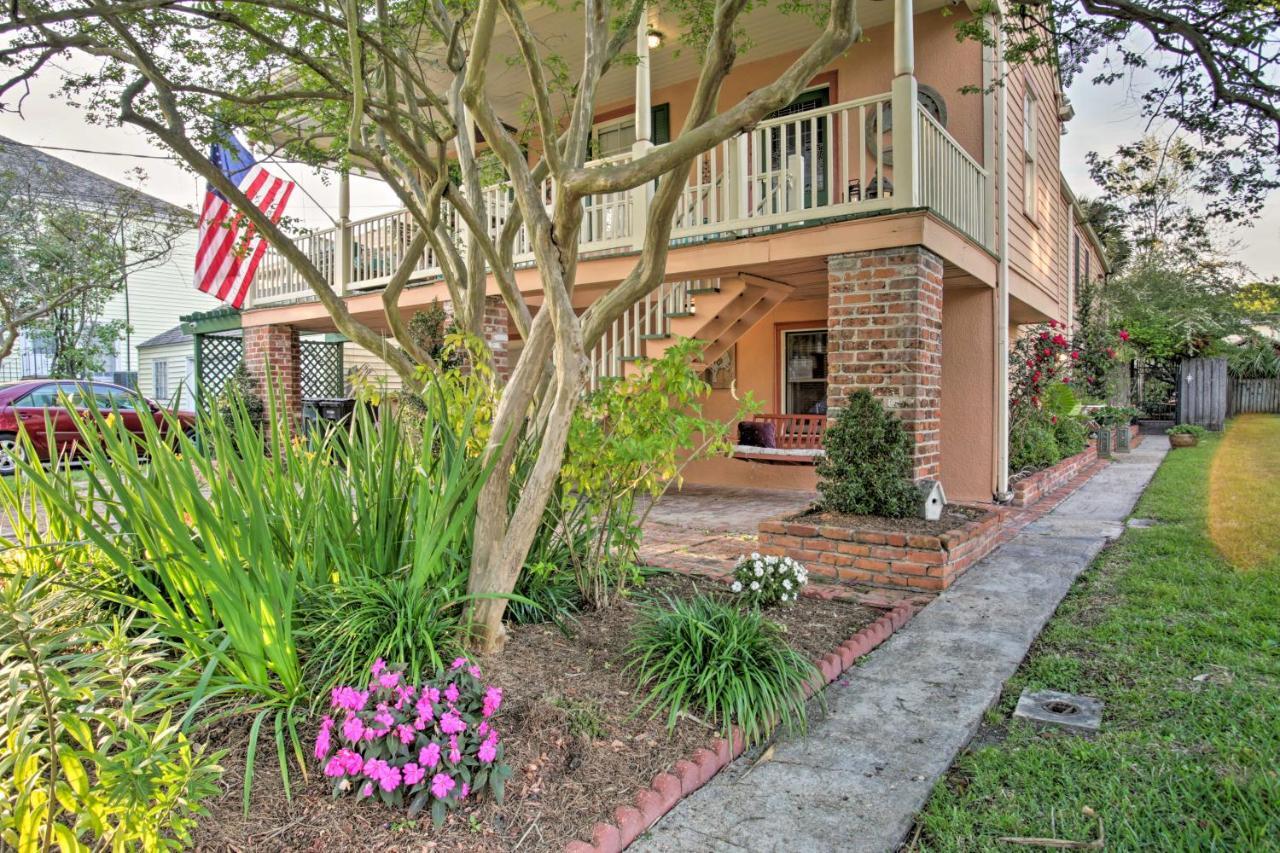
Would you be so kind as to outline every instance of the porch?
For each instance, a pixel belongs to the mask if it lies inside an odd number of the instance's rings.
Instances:
[[[941,0],[860,1],[859,18],[865,29],[860,48],[819,74],[796,100],[753,127],[697,156],[672,222],[671,246],[688,246],[926,208],[984,250],[993,247],[992,139],[984,119],[991,97],[964,90],[981,82],[982,68],[978,46],[956,44],[953,10]],[[687,51],[663,46],[676,24],[652,10],[636,31],[635,64],[627,63],[605,76],[591,140],[595,166],[641,157],[679,134],[696,68]],[[300,235],[300,246],[334,290],[346,296],[381,289],[404,258],[420,223],[405,209],[352,221],[349,198],[340,195],[336,226]],[[744,17],[744,28],[756,44],[726,83],[725,98],[737,98],[777,75],[816,32],[814,21],[762,7]],[[584,198],[579,247],[583,260],[634,253],[642,244],[654,185]],[[260,307],[315,299],[300,277],[277,253],[269,252],[260,265],[249,305]],[[500,180],[484,188],[472,203],[479,209],[490,238],[500,235],[516,204],[510,184]],[[511,78],[509,68],[490,69],[503,91],[492,93],[498,113],[517,126],[527,81]],[[535,30],[567,45],[581,23],[576,12],[547,10],[536,15]],[[440,278],[439,263],[429,249],[414,264],[413,281],[421,284]],[[514,240],[512,255],[516,268],[528,268],[534,259],[523,228]],[[465,251],[455,210],[446,204],[441,213]],[[549,180],[542,186],[542,199],[552,205],[559,189]]]

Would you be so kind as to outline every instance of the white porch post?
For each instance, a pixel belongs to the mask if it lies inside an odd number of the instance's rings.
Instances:
[[[339,294],[345,295],[348,291],[352,279],[353,267],[353,251],[350,212],[350,181],[349,172],[344,171],[340,174],[338,206],[338,250],[337,254],[338,268],[335,272],[335,281]]]
[[[633,160],[640,158],[653,148],[650,60],[648,34],[650,27],[647,7],[639,17],[636,34],[635,105],[634,110],[635,138],[632,151]],[[650,182],[630,190],[630,229],[632,245],[637,248],[643,245],[647,224],[647,216],[652,187]]]
[[[895,0],[894,33],[894,76],[892,87],[893,148],[894,152],[892,181],[893,189],[893,206],[898,209],[918,207],[920,202],[918,150],[919,128],[919,116],[917,106],[917,82],[914,71],[914,43],[913,0]]]

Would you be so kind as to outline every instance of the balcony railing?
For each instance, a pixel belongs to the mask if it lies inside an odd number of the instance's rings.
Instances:
[[[886,162],[892,133],[886,130],[891,95],[883,94],[768,120],[698,156],[674,218],[672,243],[687,243],[723,234],[740,234],[817,219],[888,210],[893,207],[892,166]],[[943,127],[922,109],[916,155],[921,203],[985,246],[990,232],[986,172]],[[403,258],[417,226],[406,210],[351,223],[348,289],[365,290],[384,286]],[[645,215],[651,187],[633,191],[593,195],[585,199],[579,250],[586,255],[638,248],[640,230],[635,226]],[[271,252],[265,257],[256,275],[251,306],[310,299],[311,291],[280,255]],[[342,244],[337,229],[328,229],[300,238],[303,248],[336,288],[342,283],[337,273]],[[515,202],[510,184],[497,184],[484,190],[490,235],[499,235]],[[439,275],[439,263],[429,250],[417,264],[415,278],[430,279]],[[533,262],[532,252],[523,227],[516,238],[514,259],[517,264]],[[554,201],[554,187],[548,180],[542,192],[548,206]],[[600,163],[631,157],[629,153]]]

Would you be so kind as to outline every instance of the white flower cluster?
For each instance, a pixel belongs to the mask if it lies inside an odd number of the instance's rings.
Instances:
[[[807,582],[807,571],[800,563],[789,557],[765,556],[755,552],[741,558],[734,572],[734,580],[731,586],[732,592],[746,596],[755,604],[769,606],[774,604],[794,602]]]

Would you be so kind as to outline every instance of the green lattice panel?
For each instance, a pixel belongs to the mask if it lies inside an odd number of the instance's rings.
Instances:
[[[301,392],[303,398],[331,398],[343,396],[344,390],[343,357],[343,342],[311,341],[302,341],[300,354]]]
[[[200,367],[199,385],[208,396],[215,397],[221,394],[227,381],[237,369],[243,357],[243,339],[237,335],[201,335],[199,339],[200,353],[199,363]]]

